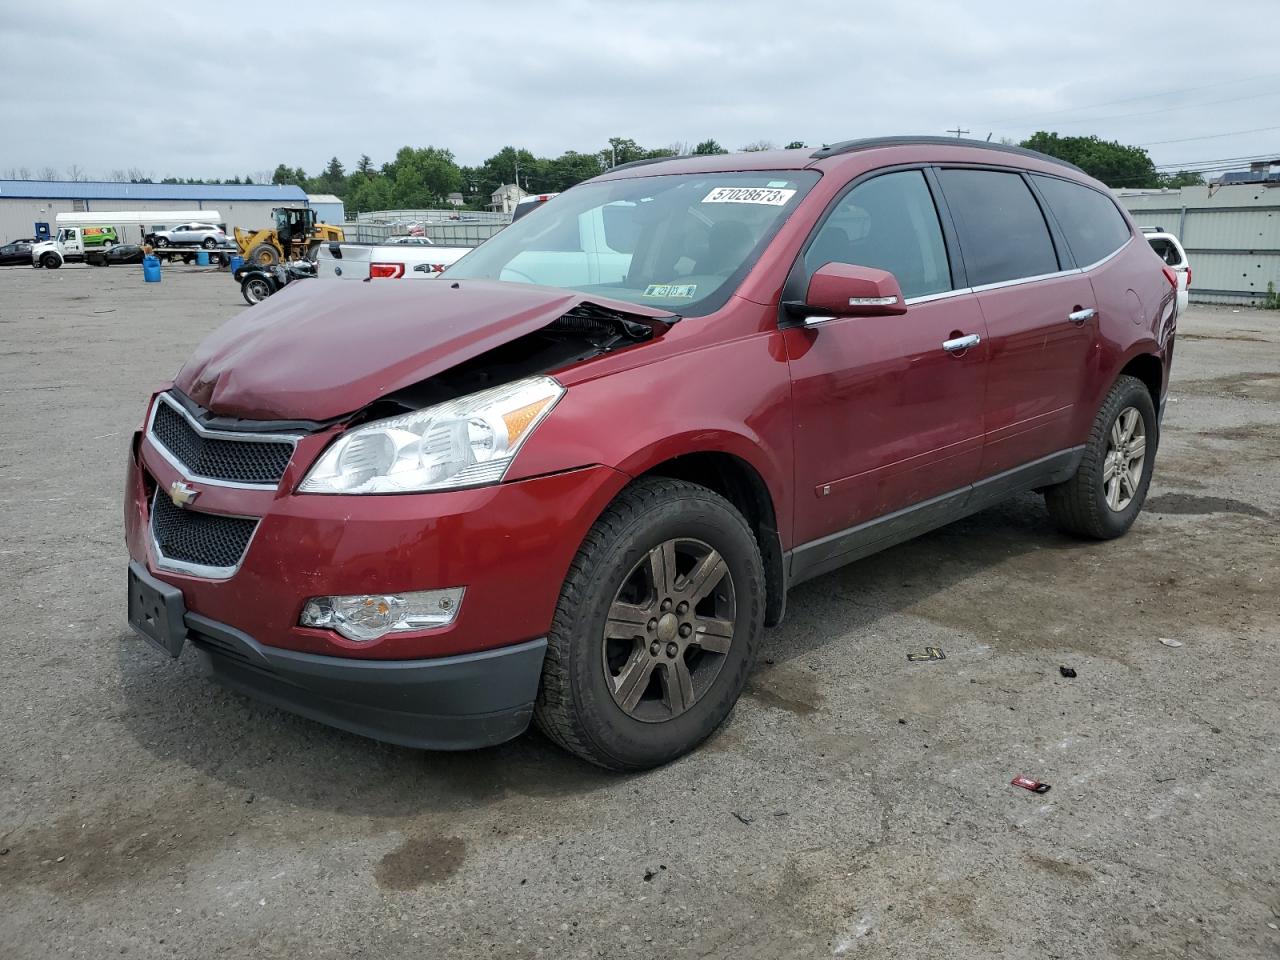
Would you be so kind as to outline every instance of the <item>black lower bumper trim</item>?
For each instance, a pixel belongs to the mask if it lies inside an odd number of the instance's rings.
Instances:
[[[520,735],[530,723],[546,645],[545,638],[473,654],[412,661],[382,661],[321,656],[267,647],[233,627],[187,612],[188,639],[193,643],[208,674],[228,687],[290,712],[376,740],[422,749],[463,750],[498,744]]]

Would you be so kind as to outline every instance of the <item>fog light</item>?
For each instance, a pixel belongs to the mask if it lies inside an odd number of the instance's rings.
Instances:
[[[332,629],[351,640],[365,642],[377,639],[389,633],[421,630],[447,625],[454,620],[460,607],[465,587],[395,594],[342,596],[311,598],[305,605],[299,621],[302,626]]]

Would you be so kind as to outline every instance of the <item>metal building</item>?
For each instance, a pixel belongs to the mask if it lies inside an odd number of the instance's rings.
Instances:
[[[317,220],[324,223],[341,226],[345,220],[345,209],[343,200],[335,195],[331,194],[307,194],[309,206],[316,210]]]
[[[1268,282],[1280,291],[1280,190],[1276,182],[1264,180],[1259,182],[1214,184],[1170,190],[1120,190],[1116,195],[1140,226],[1157,226],[1177,236],[1186,250],[1192,271],[1190,297],[1193,301],[1238,304],[1257,304],[1266,296]]]
[[[246,229],[271,226],[271,209],[278,206],[308,206],[307,194],[298,186],[254,185],[199,185],[17,180],[0,180],[0,243],[37,235],[37,224],[44,223],[54,233],[56,214],[62,212],[195,210],[209,208],[219,211],[229,233],[236,225]],[[140,226],[120,226],[122,238],[135,242],[141,238]]]

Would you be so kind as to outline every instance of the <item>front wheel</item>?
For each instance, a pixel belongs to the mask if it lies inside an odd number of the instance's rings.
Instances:
[[[249,305],[254,305],[261,302],[269,297],[272,291],[267,281],[261,277],[257,276],[245,279],[241,284],[242,296]]]
[[[41,259],[41,265],[47,269],[56,269],[61,266],[62,262],[60,257],[53,253],[46,253]]]
[[[1103,403],[1095,419],[1077,472],[1068,480],[1045,491],[1046,505],[1053,520],[1065,532],[1095,539],[1111,539],[1123,535],[1132,525],[1140,511],[1148,490],[1158,442],[1158,423],[1150,391],[1142,381],[1128,375],[1118,378]]]
[[[628,487],[593,525],[568,572],[553,619],[535,713],[535,722],[552,740],[589,762],[614,770],[639,770],[667,763],[694,748],[726,719],[739,696],[753,662],[762,631],[765,593],[763,566],[758,545],[746,520],[728,501],[704,487],[678,480],[648,477]]]
[[[213,249],[217,245],[217,241],[213,237],[208,237],[201,241],[201,247],[207,250]]]
[[[170,242],[168,238],[161,236],[155,238],[155,246],[163,248],[170,246]]]

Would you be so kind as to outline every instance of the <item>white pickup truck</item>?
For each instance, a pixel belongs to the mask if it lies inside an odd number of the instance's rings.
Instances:
[[[317,277],[323,279],[427,279],[437,277],[448,267],[473,248],[406,244],[386,244],[378,245],[333,241],[321,245],[317,252]]]

